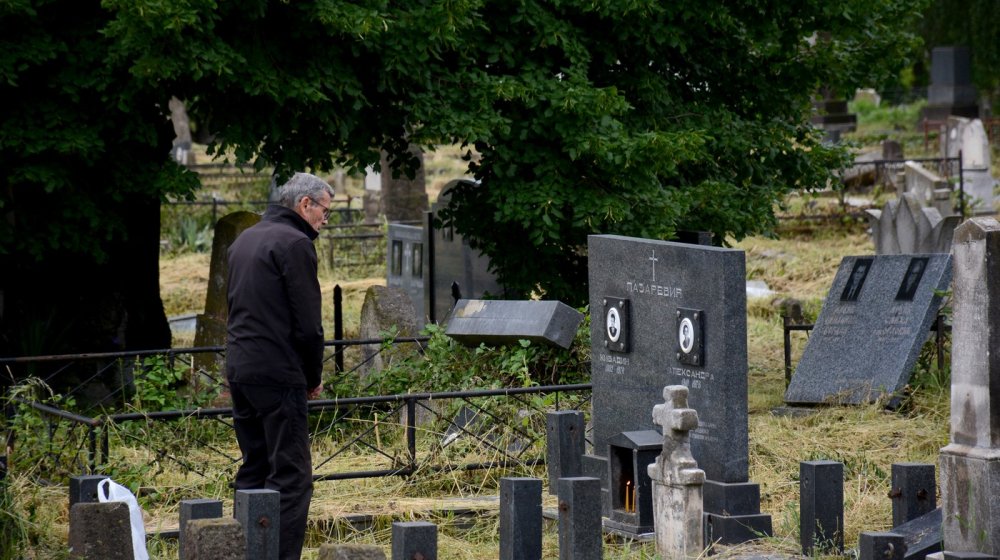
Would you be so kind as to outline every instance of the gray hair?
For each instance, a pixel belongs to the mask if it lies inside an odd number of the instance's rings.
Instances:
[[[276,189],[272,188],[272,201],[288,208],[294,209],[304,197],[308,196],[312,201],[319,201],[322,192],[327,192],[332,199],[335,193],[328,183],[316,176],[308,173],[297,172],[285,183]]]

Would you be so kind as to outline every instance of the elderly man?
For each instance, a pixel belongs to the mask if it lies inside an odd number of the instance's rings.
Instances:
[[[310,174],[298,173],[279,188],[259,223],[243,232],[229,248],[228,304],[229,308],[226,371],[232,396],[234,427],[244,460],[235,478],[236,489],[272,489],[280,492],[280,560],[300,559],[312,489],[312,473],[307,417],[307,400],[318,396],[322,389],[321,376],[324,338],[321,317],[321,295],[317,274],[317,256],[313,242],[328,219],[333,192],[326,182]]]

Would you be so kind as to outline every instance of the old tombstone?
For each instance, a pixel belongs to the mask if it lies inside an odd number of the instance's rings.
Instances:
[[[389,332],[401,337],[411,337],[419,335],[423,325],[417,323],[412,311],[412,302],[409,297],[402,289],[385,286],[374,285],[367,288],[361,311],[359,335],[362,340],[381,339]],[[417,349],[412,345],[395,345],[390,348],[383,348],[381,344],[367,344],[361,346],[363,360],[358,369],[363,380],[371,371],[380,371],[391,365],[392,361],[400,357],[412,354]]]
[[[222,346],[226,345],[228,314],[227,291],[228,266],[227,253],[230,246],[242,232],[260,221],[260,215],[249,212],[241,211],[229,214],[218,220],[215,226],[204,312],[197,316],[194,345],[199,347],[210,346]],[[195,370],[224,371],[224,356],[218,353],[194,353]],[[192,383],[198,383],[201,379],[192,379]]]
[[[134,556],[129,507],[125,502],[80,502],[73,505],[70,509],[69,539],[70,557],[83,560],[133,560]]]
[[[826,140],[834,142],[839,141],[840,135],[844,132],[856,131],[857,123],[857,116],[849,112],[847,100],[824,96],[825,98],[813,101],[814,114],[809,118],[812,124],[826,132]]]
[[[835,461],[805,461],[800,464],[800,538],[803,554],[809,556],[817,552],[838,553],[843,551],[844,539],[843,464]]]
[[[601,560],[603,553],[603,545],[600,498],[601,492],[601,484],[599,479],[590,477],[571,477],[559,479],[558,502],[559,519],[558,526],[559,560]]]
[[[280,504],[280,493],[274,490],[260,489],[249,489],[247,490],[236,490],[233,504],[234,518],[242,525],[247,554],[246,560],[277,560],[279,552]]]
[[[204,519],[214,519],[221,518],[223,514],[223,505],[220,500],[208,499],[192,499],[188,500],[181,500],[180,505],[178,538],[179,560],[191,560],[191,558],[186,556],[185,549],[185,542],[188,532],[187,528],[190,521]],[[242,532],[239,537],[242,539]]]
[[[413,521],[415,522],[393,522],[392,529],[391,560],[412,560],[416,559],[429,560],[437,560],[437,527],[433,523]]]
[[[931,77],[928,89],[928,102],[922,111],[922,118],[937,121],[945,120],[950,114],[971,118],[979,117],[978,95],[971,81],[971,60],[969,48],[962,46],[940,46],[932,49],[931,58]]]
[[[319,560],[386,560],[385,554],[380,547],[374,545],[352,544],[325,544],[320,547],[319,554]]]
[[[1000,322],[1000,224],[995,218],[974,218],[957,228],[953,245],[954,264],[950,442],[940,452],[941,486],[944,542],[947,550],[1000,554],[1000,514],[997,510],[996,498],[1000,488],[1000,398],[997,394],[997,381],[1000,377],[1000,365],[995,358]]]
[[[491,346],[517,344],[520,339],[569,349],[584,318],[582,313],[558,301],[516,300],[476,300],[464,299],[458,301],[449,318],[445,333],[450,337],[466,345],[475,346],[484,343]]]
[[[182,531],[187,533],[183,542],[180,546],[180,558],[191,560],[244,560],[248,557],[247,552],[247,545],[240,522],[232,518],[192,519]]]
[[[862,404],[888,397],[890,406],[894,406],[911,373],[942,302],[941,292],[948,288],[951,277],[951,256],[944,254],[853,256],[843,258],[811,336],[785,394],[785,402],[791,404]]]
[[[424,307],[425,290],[424,275],[424,230],[418,226],[399,224],[393,223],[388,225],[387,256],[387,277],[386,286],[403,290],[409,296],[412,303],[414,321],[419,325],[426,325],[427,317]]]
[[[653,410],[653,421],[664,429],[662,451],[654,463],[648,466],[648,472],[653,482],[653,509],[657,553],[665,558],[698,558],[704,553],[703,530],[703,488],[705,473],[697,465],[691,453],[689,433],[698,427],[698,413],[693,409],[687,408],[687,386],[666,386],[663,391],[664,404],[656,405]]]
[[[411,144],[408,149],[409,156],[417,160],[418,164],[414,177],[410,178],[401,170],[393,170],[386,152],[382,151],[381,160],[381,200],[382,210],[388,222],[420,221],[428,207],[428,198],[426,190],[425,172],[423,151],[417,144]]]
[[[941,550],[942,540],[942,512],[940,507],[919,517],[898,526],[892,527],[892,532],[903,536],[906,550],[904,560],[922,560],[928,555]]]
[[[628,514],[622,506],[627,484],[640,481],[612,477],[616,473],[636,472],[634,468],[611,468],[611,440],[625,432],[659,431],[648,411],[660,402],[664,385],[683,385],[689,388],[689,406],[699,412],[700,425],[690,436],[693,456],[706,473],[704,508],[726,545],[727,520],[739,516],[739,525],[770,534],[770,516],[759,514],[759,486],[748,481],[747,361],[745,259],[742,251],[705,246],[605,235],[588,238],[593,404],[593,451],[582,459],[583,474],[602,478],[602,500],[608,528],[628,534],[638,529],[611,520]],[[639,497],[633,502],[639,507],[652,497]],[[638,467],[646,477],[646,464]],[[619,459],[635,456],[622,452]]]
[[[500,520],[499,524],[500,540],[500,560],[540,560],[542,555],[542,484],[540,479],[530,478],[511,478],[500,479]]]
[[[563,410],[565,411],[547,412],[546,417],[546,434],[547,438],[546,455],[546,465],[548,472],[549,495],[555,495],[557,491],[559,478],[577,477],[582,475],[581,459],[585,451],[585,421],[583,412],[577,411]]]
[[[475,183],[464,180],[453,180],[444,186],[437,200],[425,216],[425,249],[430,258],[425,267],[425,309],[429,322],[445,323],[458,299],[475,299],[516,297],[503,289],[490,269],[489,259],[476,249],[472,249],[464,238],[451,228],[436,228],[434,224],[437,212],[448,204],[452,190],[460,185],[474,185]]]
[[[938,208],[925,206],[920,203],[917,195],[911,192],[902,194],[899,200],[891,200],[880,210],[867,209],[876,255],[888,255],[926,253],[949,253],[954,230],[961,221],[961,217],[957,215],[942,216]]]

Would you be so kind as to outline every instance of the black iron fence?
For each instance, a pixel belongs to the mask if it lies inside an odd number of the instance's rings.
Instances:
[[[485,469],[544,464],[545,413],[556,409],[588,409],[590,384],[581,384],[337,398],[309,402],[309,411],[316,481],[412,475],[441,471]],[[65,405],[85,390],[75,386],[55,404],[16,395],[7,403],[7,448],[15,461],[21,441],[30,443],[39,478],[62,478],[68,473],[174,469],[208,478],[220,470],[233,472],[241,459],[231,425],[231,408],[224,406],[155,411],[137,410],[112,411],[107,400],[71,412]],[[222,355],[224,346],[121,353],[85,354],[0,359],[0,366],[47,366],[49,382],[73,363],[100,362],[94,371],[139,364],[132,370],[136,377],[146,374],[140,366],[145,358],[156,357],[173,366],[194,367],[196,354]],[[386,340],[337,340],[326,343],[334,350],[325,359],[335,362],[349,346],[374,345],[386,350]],[[196,390],[226,387],[224,381],[210,370],[197,370]],[[395,339],[391,344],[416,344],[421,349],[426,336]],[[124,385],[109,396],[113,402],[121,402],[127,389]],[[15,431],[14,415],[22,416],[17,424],[24,433]],[[353,375],[360,364],[352,371],[337,375]]]

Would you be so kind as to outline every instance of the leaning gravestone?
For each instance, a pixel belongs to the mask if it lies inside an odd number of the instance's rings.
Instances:
[[[906,384],[942,302],[941,291],[948,289],[951,276],[951,256],[946,254],[919,254],[911,255],[853,256],[843,258],[811,336],[785,394],[785,402],[791,404],[858,404],[872,402],[884,396],[896,396]]]
[[[584,476],[601,476],[606,527],[628,534],[638,531],[640,514],[651,506],[652,494],[631,496],[631,488],[642,488],[642,479],[630,480],[629,473],[646,473],[646,465],[626,464],[640,457],[655,457],[658,452],[648,453],[640,443],[624,447],[611,444],[638,438],[637,434],[658,429],[648,411],[661,402],[663,386],[682,385],[689,389],[689,406],[698,411],[699,425],[690,435],[693,456],[706,475],[705,512],[716,517],[714,525],[724,532],[730,516],[742,516],[740,523],[770,533],[770,517],[759,515],[759,486],[748,481],[748,431],[745,258],[743,251],[671,242],[603,235],[590,237],[588,244],[591,328],[593,402],[593,454],[585,456],[582,465]]]
[[[395,333],[395,337],[414,337],[419,335],[422,325],[417,323],[412,312],[412,302],[406,292],[399,288],[374,285],[367,288],[361,311],[360,320],[359,335],[362,340],[381,339],[388,333]],[[363,380],[373,371],[382,371],[394,361],[413,354],[417,348],[412,345],[402,345],[384,349],[382,344],[366,344],[361,346],[362,354],[362,363],[357,367]]]

